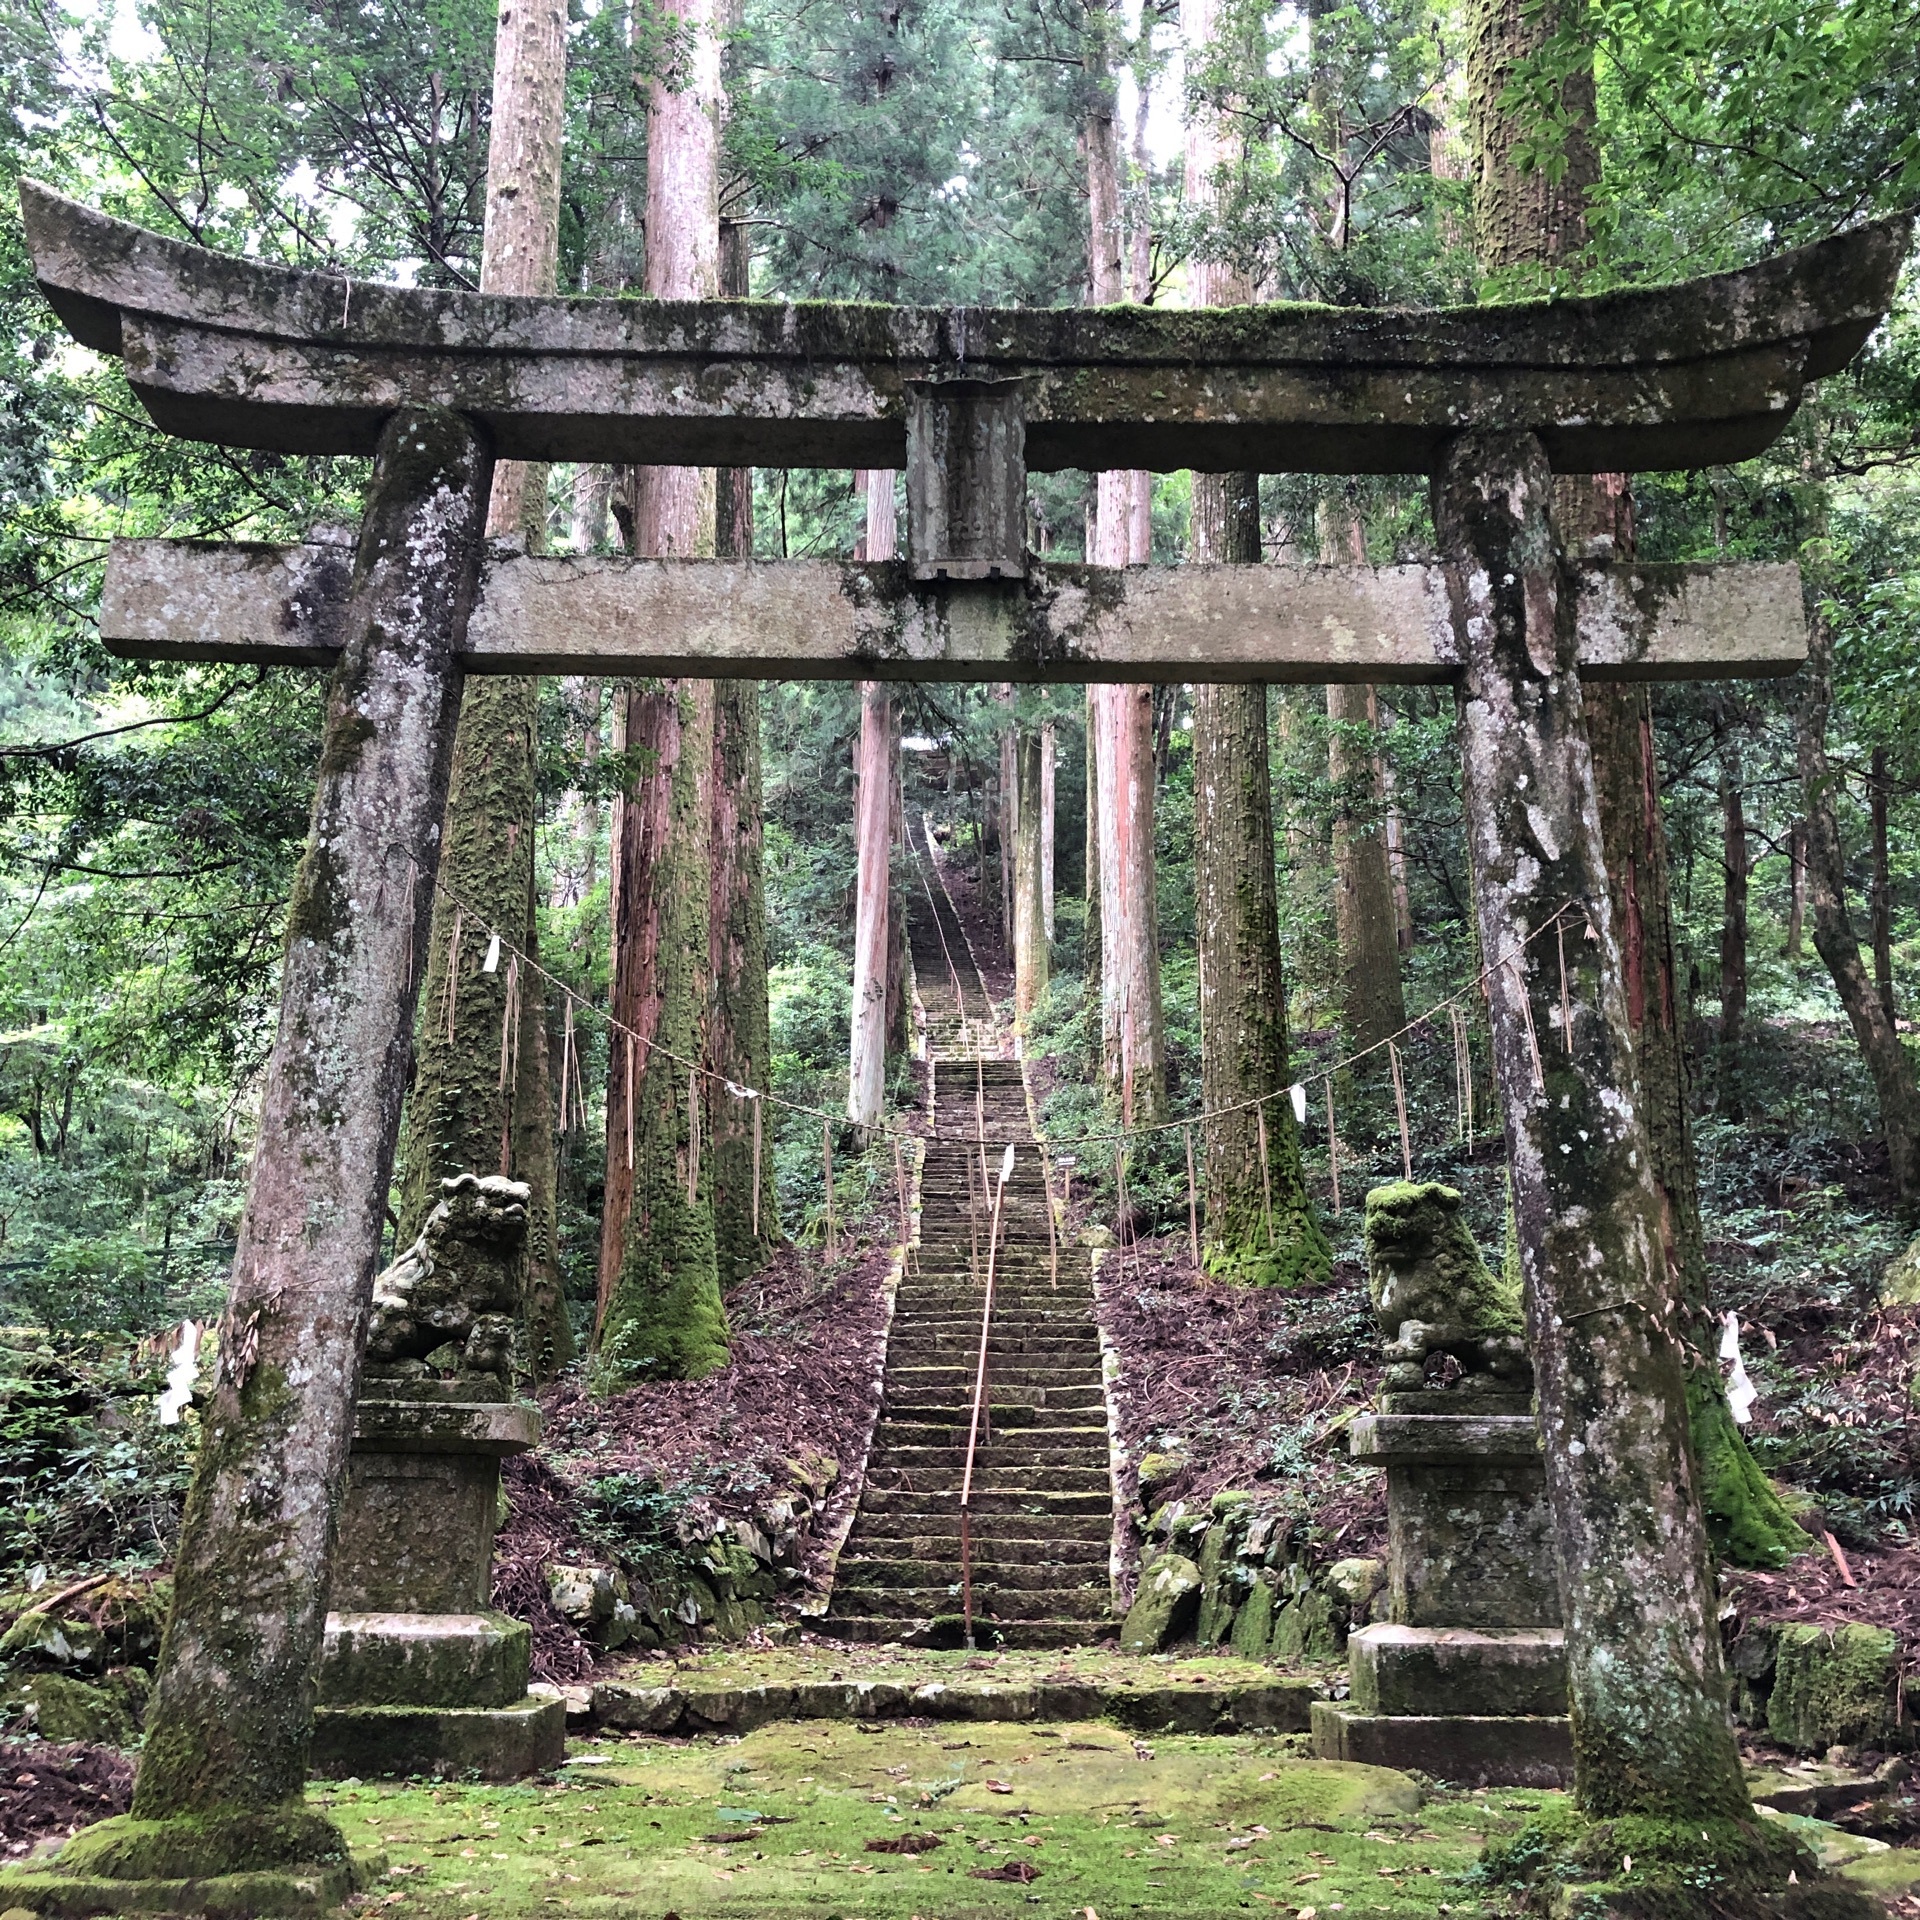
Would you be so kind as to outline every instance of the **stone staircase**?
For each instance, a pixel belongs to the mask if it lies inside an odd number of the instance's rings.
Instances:
[[[962,1612],[959,1500],[979,1349],[992,1189],[984,1190],[976,1123],[984,1116],[986,1172],[996,1184],[1006,1144],[1016,1150],[1004,1200],[988,1358],[988,1394],[975,1465],[971,1526],[973,1603],[978,1643],[1046,1649],[1095,1641],[1114,1631],[1109,1565],[1113,1515],[1106,1416],[1088,1255],[1062,1245],[1053,1275],[1041,1159],[1029,1126],[1021,1065],[1012,1059],[942,1056],[940,1042],[958,1036],[960,1020],[940,933],[960,975],[970,1037],[987,1038],[986,1010],[954,919],[941,929],[921,922],[952,911],[931,874],[934,906],[921,891],[911,924],[916,968],[933,1051],[935,1129],[923,1168],[921,1246],[898,1291],[877,1425],[860,1508],[840,1558],[824,1632],[863,1642],[918,1636]]]

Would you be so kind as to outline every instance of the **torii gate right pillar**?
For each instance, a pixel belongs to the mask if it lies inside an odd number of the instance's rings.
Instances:
[[[1676,1811],[1750,1819],[1750,1805],[1726,1711],[1713,1587],[1691,1453],[1675,1278],[1667,1270],[1646,1134],[1636,1107],[1632,1049],[1577,662],[1575,605],[1548,518],[1552,474],[1537,437],[1480,431],[1450,443],[1433,478],[1433,505],[1462,669],[1457,694],[1469,847],[1510,1162],[1565,1625],[1578,1800],[1589,1817],[1645,1812],[1667,1782]]]

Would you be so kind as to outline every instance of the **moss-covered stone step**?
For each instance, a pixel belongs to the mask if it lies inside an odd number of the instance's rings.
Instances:
[[[988,1581],[997,1588],[1037,1591],[1108,1583],[1107,1557],[1090,1553],[1075,1559],[1017,1561],[996,1553],[989,1557],[976,1557],[973,1563],[976,1581]],[[920,1560],[878,1557],[854,1559],[842,1557],[835,1576],[841,1587],[849,1591],[882,1586],[945,1588],[959,1583],[961,1564],[957,1554],[945,1558]]]
[[[976,1499],[985,1492],[1031,1492],[1050,1497],[1077,1492],[1091,1492],[1106,1497],[1110,1495],[1110,1479],[1104,1464],[991,1464],[976,1458],[972,1485]],[[925,1484],[914,1478],[910,1469],[895,1466],[871,1469],[868,1484],[882,1491],[908,1491]]]
[[[1012,1650],[1060,1650],[1093,1644],[1104,1637],[1095,1624],[1080,1620],[979,1623],[983,1632],[991,1626],[994,1645]],[[823,1635],[856,1644],[877,1645],[897,1643],[919,1623],[899,1619],[830,1614],[818,1627]],[[933,1618],[958,1619],[959,1606],[951,1604]]]
[[[1036,1426],[1029,1421],[1003,1423],[996,1412],[993,1445],[1013,1445],[1016,1434],[1036,1449],[1051,1446],[1082,1450],[1101,1457],[1108,1456],[1109,1442],[1105,1426],[1092,1424]],[[953,1448],[964,1450],[967,1438],[967,1423],[960,1419],[938,1422],[884,1416],[876,1429],[875,1446]]]
[[[1071,1585],[1043,1588],[1002,1587],[992,1579],[990,1568],[976,1567],[973,1584],[975,1616],[1002,1623],[1025,1620],[1072,1620],[1105,1623],[1112,1619],[1111,1591],[1103,1578],[1097,1586]],[[849,1581],[843,1591],[843,1603],[850,1613],[872,1618],[923,1620],[959,1610],[959,1582],[934,1585],[871,1587]]]
[[[1092,1472],[1105,1482],[1110,1475],[1104,1449],[1073,1443],[1054,1445],[1036,1443],[1019,1450],[1006,1440],[997,1439],[990,1444],[983,1443],[976,1453],[976,1469],[990,1471],[1014,1466],[1037,1472]],[[935,1447],[877,1442],[870,1455],[869,1473],[884,1471],[917,1474],[954,1474],[963,1468],[967,1450],[961,1442]]]
[[[1027,1490],[991,1490],[975,1493],[973,1507],[981,1513],[1018,1513],[1051,1523],[1053,1516],[1063,1514],[1081,1515],[1110,1512],[1111,1494],[1103,1488],[1086,1492],[1072,1491],[1056,1494]],[[862,1514],[908,1515],[928,1511],[928,1492],[886,1491],[870,1491],[862,1501]]]
[[[1306,1733],[1314,1682],[1262,1675],[1260,1680],[1217,1686],[1160,1686],[1090,1680],[1044,1680],[1023,1684],[932,1682],[916,1687],[879,1680],[717,1688],[649,1688],[606,1679],[593,1689],[593,1718],[606,1729],[649,1734],[743,1733],[784,1720],[1061,1720],[1109,1720],[1141,1734],[1224,1734],[1228,1732]]]
[[[1105,1401],[1098,1385],[1017,1383],[1003,1379],[991,1380],[987,1404],[996,1423],[1024,1408],[1086,1416],[1104,1413]],[[888,1410],[894,1414],[911,1413],[914,1417],[967,1418],[973,1402],[973,1382],[969,1376],[964,1383],[944,1387],[927,1385],[916,1380],[902,1380],[887,1397]],[[1009,1417],[1004,1424],[1022,1424]]]
[[[1009,1558],[1026,1558],[1028,1548],[1043,1556],[1065,1549],[1068,1541],[1096,1543],[1104,1553],[1112,1532],[1108,1518],[1067,1515],[1048,1517],[1043,1524],[1030,1523],[1022,1516],[996,1513],[978,1515],[971,1530],[975,1548]],[[927,1557],[942,1553],[957,1556],[959,1529],[956,1507],[919,1515],[876,1515],[858,1531],[858,1547],[880,1551],[883,1557]]]
[[[1076,1369],[1097,1361],[1100,1341],[1092,1327],[1058,1328],[1010,1327],[997,1321],[990,1331],[987,1347],[990,1366],[1015,1358],[1025,1365],[1036,1361],[1055,1367]],[[890,1356],[904,1363],[922,1357],[933,1363],[963,1362],[978,1356],[979,1328],[962,1323],[934,1325],[897,1321]]]

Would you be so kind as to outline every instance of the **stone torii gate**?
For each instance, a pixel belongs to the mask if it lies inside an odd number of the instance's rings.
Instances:
[[[1807,383],[1846,365],[1886,311],[1909,233],[1895,220],[1708,280],[1588,299],[1423,313],[1310,309],[997,311],[505,297],[372,286],[220,256],[116,222],[32,184],[21,195],[39,283],[78,340],[114,355],[160,428],[231,446],[375,458],[358,549],[118,543],[101,614],[106,644],[133,657],[334,663],[312,830],[291,903],[283,993],[214,1399],[179,1547],[177,1593],[130,1837],[70,1843],[75,1869],[123,1877],[314,1862],[332,1843],[295,1818],[379,1229],[399,1116],[462,675],[478,672],[1057,680],[1449,681],[1456,686],[1478,922],[1488,979],[1561,1580],[1582,1804],[1592,1813],[1629,1805],[1635,1778],[1709,1777],[1729,1811],[1745,1799],[1720,1703],[1714,1607],[1689,1459],[1680,1348],[1642,1125],[1581,700],[1581,677],[1672,678],[1791,672],[1805,645],[1795,568],[1623,565],[1559,552],[1547,517],[1552,473],[1689,468],[1754,456],[1784,429]],[[907,469],[911,559],[876,565],[528,557],[482,537],[494,459]],[[1069,467],[1427,474],[1442,558],[1435,566],[1102,568],[1040,564],[1025,553],[1025,473]],[[1567,926],[1565,989],[1528,942],[1559,921]]]

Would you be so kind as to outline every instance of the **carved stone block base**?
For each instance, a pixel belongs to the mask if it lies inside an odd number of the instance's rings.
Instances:
[[[1371,1715],[1561,1716],[1568,1708],[1564,1634],[1560,1629],[1502,1629],[1426,1628],[1381,1624],[1355,1631],[1349,1638],[1350,1708]]]
[[[560,1695],[527,1695],[515,1704],[502,1707],[359,1706],[318,1708],[315,1715],[311,1773],[322,1778],[476,1775],[484,1780],[504,1781],[554,1769],[564,1760],[566,1707]]]
[[[1569,1720],[1556,1716],[1368,1715],[1341,1703],[1316,1701],[1312,1709],[1313,1749],[1319,1759],[1417,1771],[1454,1785],[1559,1788],[1571,1783],[1574,1768]]]

